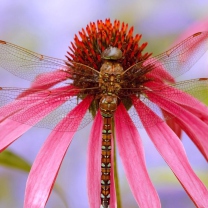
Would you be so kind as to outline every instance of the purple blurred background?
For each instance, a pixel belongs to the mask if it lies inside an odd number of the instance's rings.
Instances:
[[[90,22],[111,17],[111,21],[118,19],[127,23],[131,26],[135,26],[135,33],[139,33],[143,34],[143,42],[148,41],[149,44],[147,50],[155,55],[168,49],[184,31],[196,22],[204,19],[208,19],[208,0],[202,0],[183,1],[175,0],[154,0],[138,0],[126,1],[122,0],[118,1],[112,0],[100,1],[90,0],[86,1],[82,0],[61,0],[29,1],[19,0],[15,1],[9,0],[0,0],[0,39],[13,43],[39,53],[58,58],[64,59],[67,49],[75,34]],[[91,124],[79,131],[76,135],[66,155],[57,179],[57,185],[62,188],[67,199],[68,207],[77,208],[88,208],[86,181],[86,153],[87,145]],[[159,154],[158,154],[150,140],[145,133],[144,130],[140,130],[141,135],[145,149],[145,153],[148,169],[153,182],[157,189],[161,199],[162,207],[167,208],[190,208],[195,207],[181,186]],[[0,167],[0,208],[23,208],[23,203],[27,174],[23,172]],[[32,163],[34,160],[40,148],[50,131],[46,129],[33,128],[12,144],[9,148],[23,157]],[[207,164],[191,141],[183,133],[183,142],[189,159],[192,166],[202,181],[208,186],[208,177],[206,177],[208,170]],[[118,162],[119,168],[118,168],[121,185],[122,202],[123,208],[134,208],[138,207],[132,195],[125,177],[120,159]],[[11,86],[28,87],[30,83],[14,76],[0,68],[0,86]],[[53,191],[46,207],[51,208],[63,208],[65,207],[57,193]],[[198,63],[196,67],[208,70],[204,65],[206,61]],[[203,29],[208,30],[208,27]]]

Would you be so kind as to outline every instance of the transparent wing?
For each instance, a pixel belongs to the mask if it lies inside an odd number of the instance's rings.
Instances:
[[[194,79],[180,82],[170,85],[179,90],[187,93],[195,98],[205,104],[208,104],[208,79],[206,78],[201,78],[197,79]],[[186,102],[185,99],[184,102]],[[189,104],[188,101],[187,104]]]
[[[164,97],[166,99],[171,101],[173,99],[177,100],[181,105],[186,105],[194,107],[198,104],[198,101],[208,104],[208,79],[204,78],[202,79],[195,79],[184,81],[178,82],[169,86],[168,85],[163,87],[164,88],[159,87],[151,90],[151,92]],[[142,95],[141,97],[140,95],[140,100],[153,111],[164,121],[169,119],[174,118],[174,115],[167,114],[167,115],[154,103],[149,100],[146,96]],[[136,110],[133,105],[128,111],[135,125],[139,128],[143,128],[142,122],[141,121],[137,114]],[[150,123],[147,124],[147,126],[152,126],[156,124],[161,121],[158,119],[152,119]],[[138,105],[138,107],[148,118],[148,114],[147,110]],[[193,99],[189,99],[188,100],[186,96],[182,96],[181,97],[182,93],[193,96],[194,97]],[[171,87],[171,91],[170,92],[169,87]]]
[[[183,74],[189,70],[202,56],[208,49],[208,32],[199,32],[195,34],[194,34],[178,44],[169,50],[159,55],[152,58],[152,57],[142,62],[140,62],[134,65],[125,71],[124,73],[133,74],[135,79],[143,72],[151,71],[155,69],[163,67],[171,76],[175,78]]]
[[[66,88],[66,90],[63,89],[58,91],[49,90],[31,89],[12,88],[8,88],[0,87],[0,121],[7,119],[32,126],[47,128],[53,130],[56,125],[64,118],[70,123],[71,122],[75,123],[76,120],[83,120],[79,126],[79,130],[84,127],[93,120],[92,115],[88,112],[84,117],[80,117],[80,115],[75,115],[69,117],[67,114],[79,104],[83,100],[76,98],[77,90],[75,89],[71,90]],[[76,131],[71,124],[70,127],[63,126],[63,127],[60,131]],[[24,93],[27,92],[27,95]]]
[[[42,55],[23,48],[5,41],[0,40],[0,66],[15,75],[21,78],[32,81],[38,75],[44,73],[56,71],[58,70],[65,71],[72,77],[79,75],[83,76],[87,76],[90,81],[97,81],[98,76],[99,72],[88,66],[81,64],[64,60],[54,58]]]

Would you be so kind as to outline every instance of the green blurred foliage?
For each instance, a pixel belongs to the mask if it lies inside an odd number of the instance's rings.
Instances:
[[[0,165],[20,170],[27,172],[29,172],[31,167],[30,163],[28,162],[24,159],[18,155],[9,150],[4,150],[4,151],[0,153]]]
[[[158,186],[167,186],[171,187],[176,186],[181,186],[179,182],[171,170],[167,167],[166,168],[162,167],[157,167],[159,168],[154,168],[149,170],[150,176],[154,184]],[[208,181],[207,172],[202,170],[195,170],[196,173],[199,178],[201,179],[205,186],[208,186]]]
[[[29,172],[31,168],[31,164],[23,158],[15,153],[9,150],[4,150],[4,151],[0,153],[0,165],[3,166],[10,168],[15,169],[29,173]],[[10,189],[9,189],[7,181],[0,177],[0,182],[1,186],[0,191],[0,200],[5,199],[5,197],[9,197],[9,195]],[[62,201],[65,207],[67,208],[68,206],[65,194],[62,188],[62,187],[57,184],[54,185],[54,190],[58,195]]]

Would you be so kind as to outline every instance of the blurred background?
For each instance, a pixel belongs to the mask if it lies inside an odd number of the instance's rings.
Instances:
[[[0,0],[0,40],[4,40],[15,44],[36,52],[58,58],[64,59],[69,46],[75,34],[83,28],[90,22],[96,21],[99,19],[111,18],[112,22],[116,19],[129,23],[129,26],[135,26],[134,34],[139,33],[143,35],[142,42],[148,42],[148,46],[146,51],[151,52],[155,55],[164,52],[176,42],[199,30],[208,30],[208,0],[148,0],[144,1],[140,0],[133,0],[129,1],[119,0],[99,0],[44,0],[46,1],[35,0],[28,1],[22,0]],[[85,128],[76,133],[64,160],[56,182],[59,191],[53,191],[48,202],[46,207],[51,208],[88,208],[86,181],[86,157],[87,145],[91,124]],[[158,154],[150,140],[143,130],[139,130],[141,135],[145,150],[147,165],[151,178],[157,190],[164,208],[191,208],[195,207],[177,180],[159,154]],[[0,208],[23,208],[24,191],[28,174],[24,171],[16,170],[0,166]],[[38,128],[33,128],[11,145],[9,149],[21,156],[31,163],[33,162],[41,146],[49,134],[50,130]],[[186,135],[183,133],[183,141],[188,157],[193,168],[201,180],[208,186],[208,167],[206,162],[199,152]],[[118,157],[118,168],[121,192],[122,196],[122,207],[134,208],[138,207],[131,193],[123,169],[121,162]],[[30,87],[30,83],[14,76],[0,68],[0,86]],[[191,75],[199,76],[199,68],[202,74],[208,72],[208,59],[207,57],[195,65],[198,70]],[[65,197],[67,205],[63,202]]]

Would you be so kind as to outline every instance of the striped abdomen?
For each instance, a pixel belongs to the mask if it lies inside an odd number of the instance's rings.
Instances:
[[[104,117],[103,115],[103,121],[102,140],[102,144],[101,163],[101,207],[105,208],[109,208],[110,200],[110,183],[111,165],[111,127],[112,117]]]
[[[113,114],[117,108],[117,96],[112,96],[106,95],[101,98],[100,103],[100,108],[101,114],[103,118],[102,142],[101,165],[101,207],[104,208],[109,208],[110,200],[110,186],[111,166],[111,138],[112,126],[111,128],[112,122]]]

